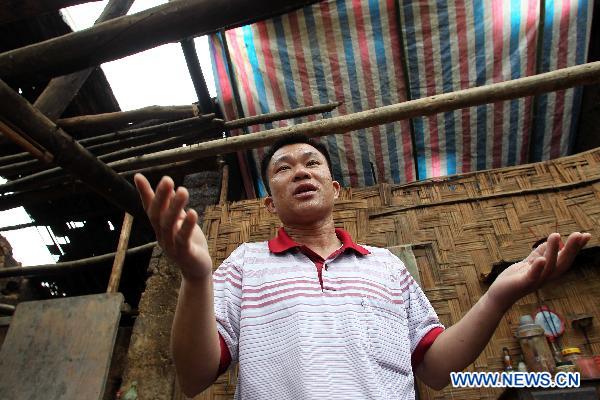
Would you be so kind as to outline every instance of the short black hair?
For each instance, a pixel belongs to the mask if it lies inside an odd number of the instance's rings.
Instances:
[[[294,135],[286,136],[276,141],[268,148],[261,161],[261,176],[266,189],[269,195],[271,195],[271,193],[267,175],[268,166],[275,152],[284,146],[301,143],[307,144],[318,150],[325,158],[332,177],[333,177],[331,159],[326,147],[321,143],[303,134],[292,134]]]

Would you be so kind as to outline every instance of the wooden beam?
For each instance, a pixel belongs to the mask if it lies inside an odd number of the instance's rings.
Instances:
[[[113,161],[136,155],[153,151],[157,151],[181,145],[185,143],[192,144],[208,137],[222,131],[222,124],[221,120],[213,120],[197,128],[189,130],[174,137],[169,137],[165,139],[153,137],[147,138],[147,143],[140,145],[122,149],[98,156],[97,160],[103,162]],[[15,191],[29,190],[39,186],[41,181],[44,185],[54,184],[69,178],[61,166],[40,171],[17,179],[10,180],[0,186],[0,194]]]
[[[171,121],[197,117],[201,115],[200,111],[196,105],[171,106],[157,106],[155,105],[129,111],[80,116],[62,119],[57,120],[57,124],[66,131],[71,134],[83,131],[91,131],[95,133],[117,131],[125,128],[129,129],[128,125],[153,119]]]
[[[112,132],[85,138],[78,140],[80,144],[91,150],[90,146],[100,143],[106,143],[115,139],[148,134],[159,134],[165,131],[175,130],[188,124],[192,124],[199,119],[207,121],[214,118],[215,114],[201,114],[196,105],[189,106],[170,106],[166,107],[152,106],[130,111],[81,116],[58,120],[57,124],[71,134],[83,131],[99,133],[113,130]],[[330,112],[342,103],[336,102],[332,103],[305,107],[254,116],[225,122],[223,126],[224,130],[231,130],[244,127],[281,120],[294,118],[321,113]],[[28,152],[0,157],[0,166],[7,166],[20,161],[25,161],[31,158]],[[171,119],[175,120],[145,127],[119,130],[131,124],[150,120]]]
[[[561,69],[546,73],[488,85],[422,98],[341,116],[265,131],[206,142],[184,148],[168,150],[113,162],[108,165],[116,170],[130,169],[139,164],[162,163],[212,156],[266,146],[283,137],[300,133],[313,137],[317,137],[344,133],[410,118],[437,114],[458,109],[565,89],[579,85],[589,84],[600,81],[600,61]]]
[[[185,38],[180,43],[186,63],[198,100],[200,108],[203,113],[208,113],[213,112],[213,107],[210,95],[208,91],[196,50],[194,40],[193,38]]]
[[[12,126],[4,121],[0,120],[0,132],[15,143],[28,151],[30,155],[43,162],[49,163],[53,160],[53,156],[46,151],[41,145],[33,140],[17,128]]]
[[[0,118],[19,128],[53,155],[55,163],[79,178],[86,184],[118,207],[134,215],[144,215],[136,190],[125,180],[104,164],[100,162],[91,154],[36,109],[0,79],[0,96],[3,100],[0,104]]]
[[[125,213],[117,249],[115,256],[111,273],[107,289],[107,293],[117,293],[127,250],[130,235],[134,217],[127,213]]]
[[[94,66],[164,44],[181,40],[191,36],[200,36],[214,32],[222,28],[230,28],[243,25],[293,10],[314,2],[314,0],[281,0],[275,3],[270,1],[224,0],[217,3],[210,0],[177,0],[134,14],[114,19],[86,29],[42,42],[6,52],[0,55],[0,77],[12,80],[18,78],[33,80],[62,75]]]
[[[32,17],[41,14],[58,10],[62,8],[84,3],[99,1],[99,0],[24,0],[0,0],[0,25],[5,24]]]
[[[114,258],[116,254],[115,252],[97,256],[78,260],[59,263],[21,267],[15,267],[0,269],[0,279],[18,276],[45,276],[63,273],[82,268],[90,269],[92,265],[108,261]],[[126,255],[133,255],[153,249],[157,244],[157,242],[152,242],[147,244],[131,248],[127,250]]]
[[[276,121],[295,118],[322,113],[330,112],[343,103],[339,102],[333,102],[331,103],[297,108],[295,109],[282,111],[242,118],[225,122],[224,127],[227,130],[231,130]]]
[[[90,75],[96,67],[96,66],[52,79],[44,90],[34,102],[34,106],[51,120],[54,121],[61,116]],[[95,25],[126,14],[135,0],[110,0],[95,23]]]

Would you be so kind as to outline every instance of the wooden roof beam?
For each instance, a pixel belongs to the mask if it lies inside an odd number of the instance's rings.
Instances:
[[[209,0],[176,0],[138,13],[113,19],[90,28],[6,52],[0,55],[0,76],[4,79],[40,79],[67,74],[117,59],[167,43],[178,41],[191,36],[199,36],[214,32],[220,29],[239,26],[293,10],[314,2],[316,0],[281,0],[277,2],[262,0],[253,1],[241,0],[223,0],[216,2]]]
[[[53,155],[53,162],[79,178],[87,185],[121,209],[137,216],[144,215],[136,189],[105,164],[99,161],[95,157],[36,109],[21,96],[11,89],[7,84],[0,80],[0,96],[3,100],[0,104],[0,118],[10,125],[17,127],[42,146]]]

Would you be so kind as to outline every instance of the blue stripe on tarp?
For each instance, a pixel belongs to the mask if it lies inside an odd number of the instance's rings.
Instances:
[[[277,51],[281,64],[283,80],[285,87],[286,93],[291,109],[299,108],[294,83],[292,77],[293,76],[288,53],[285,33],[280,15],[271,19],[276,33]],[[301,122],[299,118],[295,118],[294,121],[297,124]]]
[[[343,44],[346,62],[346,66],[348,73],[348,84],[350,87],[353,112],[362,111],[361,96],[359,88],[359,84],[356,71],[356,65],[354,57],[354,52],[352,44],[352,38],[350,34],[350,28],[345,0],[336,0],[337,12],[342,33]],[[370,163],[368,147],[365,134],[365,129],[358,130],[359,143],[360,149],[354,149],[360,151],[362,163],[362,169],[365,185],[369,186],[374,184]]]
[[[244,42],[254,77],[254,81],[260,109],[263,114],[269,112],[269,106],[266,94],[266,91],[262,73],[260,69],[255,48],[254,36],[251,25],[247,25],[242,28]],[[272,129],[274,124],[265,122],[264,126],[268,129]]]
[[[580,64],[585,63],[586,42],[587,30],[590,22],[588,18],[588,9],[589,5],[588,0],[579,0],[578,5],[578,10],[576,22],[577,26],[576,31],[576,64]],[[570,138],[569,139],[568,154],[572,154],[575,145],[576,133],[578,126],[579,115],[581,110],[582,88],[580,87],[574,87],[571,123],[569,131]]]
[[[538,106],[536,112],[536,123],[534,131],[535,137],[532,138],[532,150],[533,158],[530,162],[537,162],[542,160],[544,147],[544,137],[546,133],[546,121],[548,109],[548,95],[544,94],[539,96],[538,101]],[[545,17],[543,34],[542,55],[542,59],[537,61],[541,67],[540,72],[547,72],[550,68],[550,55],[551,51],[554,17],[554,0],[546,0],[545,5]]]
[[[515,79],[521,77],[521,54],[519,50],[519,37],[521,22],[521,0],[511,0],[510,7],[510,27],[511,25],[509,53],[511,69],[511,79]],[[520,99],[513,99],[510,103],[510,108],[508,142],[508,152],[507,163],[509,166],[516,165],[517,161],[517,137],[520,132],[519,127],[519,113],[520,115],[519,105]]]
[[[379,0],[369,0],[369,6],[375,51],[380,87],[380,91],[383,105],[388,105],[392,103],[390,96],[390,87],[388,65],[386,58],[383,32],[381,22],[381,15],[379,7]],[[389,161],[390,174],[394,183],[400,182],[400,172],[397,148],[396,136],[393,124],[385,124],[385,131],[387,142],[387,153]],[[384,148],[382,156],[386,153]],[[395,62],[400,62],[400,60],[395,60]]]
[[[306,6],[303,10],[309,38],[310,48],[314,72],[319,96],[319,100],[321,104],[325,104],[329,102],[329,98],[326,79],[324,73],[322,60],[318,43],[319,43],[313,11],[313,6]],[[334,135],[328,135],[320,140],[325,141],[332,163],[332,170],[333,178],[338,181],[343,182],[343,175],[341,168],[338,146]]]
[[[419,82],[419,66],[417,54],[415,25],[414,24],[414,18],[411,1],[401,3],[404,11],[404,25],[400,28],[404,30],[405,43],[407,62],[409,91],[411,99],[417,99],[421,97]],[[417,179],[423,179],[427,178],[427,160],[425,154],[424,129],[423,125],[424,119],[421,117],[412,119],[414,132],[417,158]]]
[[[440,45],[440,56],[442,71],[443,92],[449,92],[454,91],[452,75],[452,59],[449,27],[448,8],[447,0],[437,0],[437,10]],[[456,168],[455,121],[455,112],[444,112],[444,125],[445,151],[440,148],[442,156],[445,152],[447,175],[451,175],[456,173]]]
[[[476,72],[476,86],[481,86],[486,84],[486,60],[484,7],[483,0],[473,0],[474,23],[475,33],[475,50]],[[476,117],[477,132],[476,136],[477,146],[477,170],[486,169],[486,163],[487,149],[486,145],[488,132],[487,131],[487,105],[477,106]]]

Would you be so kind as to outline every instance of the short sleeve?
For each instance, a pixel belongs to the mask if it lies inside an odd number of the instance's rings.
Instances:
[[[242,264],[244,249],[242,244],[221,264],[213,274],[214,296],[214,308],[218,331],[229,350],[230,357],[232,362],[237,362],[238,358],[238,349],[240,322],[241,294],[242,282]]]
[[[440,322],[437,314],[423,291],[407,270],[402,261],[390,252],[390,256],[394,258],[399,265],[402,285],[403,299],[407,315],[407,321],[409,330],[410,346],[413,367],[416,367],[422,360],[426,352],[440,333],[444,331],[444,326]]]

